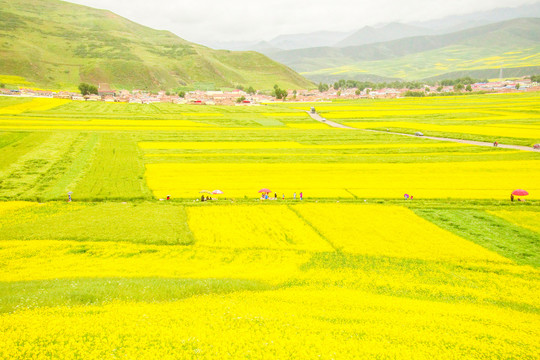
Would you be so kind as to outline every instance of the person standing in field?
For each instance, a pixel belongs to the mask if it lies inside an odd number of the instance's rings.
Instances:
[[[294,200],[296,200],[296,192],[294,192],[293,197]]]
[[[275,199],[277,200],[278,198],[277,193],[275,193],[274,198]]]
[[[510,197],[511,201],[512,203],[514,200],[514,196],[512,193]]]
[[[286,199],[285,198],[285,194],[283,192],[282,196],[282,200]]]
[[[300,200],[304,199],[303,198],[303,194],[301,191],[299,195],[300,196]]]

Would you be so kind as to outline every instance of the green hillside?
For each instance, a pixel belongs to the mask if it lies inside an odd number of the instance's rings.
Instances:
[[[289,88],[301,88],[312,87],[311,83],[292,70],[256,52],[241,52],[219,51],[186,41],[167,31],[159,31],[137,24],[108,11],[100,10],[56,0],[0,0],[0,73],[7,81],[0,78],[0,82],[19,84],[24,80],[12,76],[18,76],[35,85],[52,88],[75,88],[81,82],[106,82],[117,88],[170,89],[199,82],[212,83],[218,87],[228,87],[236,84],[249,85],[259,89],[270,89],[275,84]]]
[[[540,18],[522,18],[465,30],[449,34],[433,36],[420,36],[367,45],[342,48],[310,48],[269,54],[272,58],[289,66],[314,81],[331,81],[343,78],[362,80],[369,76],[377,75],[383,77],[415,80],[442,75],[448,73],[477,70],[507,68],[520,68],[540,65]]]

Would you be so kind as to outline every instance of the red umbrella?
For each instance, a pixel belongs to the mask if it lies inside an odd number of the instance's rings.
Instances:
[[[525,196],[530,194],[526,191],[521,189],[517,189],[512,192],[512,195],[521,196]]]
[[[224,193],[220,190],[216,190],[212,191],[212,194],[222,194]]]
[[[257,192],[260,193],[269,193],[272,191],[266,188],[262,188],[264,189],[261,189]]]

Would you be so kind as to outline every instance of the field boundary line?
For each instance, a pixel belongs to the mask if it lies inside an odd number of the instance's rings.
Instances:
[[[297,210],[290,204],[287,204],[286,206],[310,227],[325,241],[337,252],[339,253],[342,251],[337,247],[336,247],[334,243],[327,238],[324,234],[322,234],[320,230],[316,227],[308,220]]]

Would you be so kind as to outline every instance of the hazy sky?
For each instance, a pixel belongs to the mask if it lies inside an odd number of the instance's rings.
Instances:
[[[157,29],[170,31],[187,40],[204,44],[217,41],[236,41],[269,40],[280,34],[306,33],[320,30],[343,31],[357,30],[363,26],[395,21],[408,22],[436,19],[449,15],[462,14],[502,7],[511,7],[538,2],[538,0],[326,0],[200,0],[193,1],[181,0],[69,0],[71,2],[102,9],[107,9],[136,22]]]

